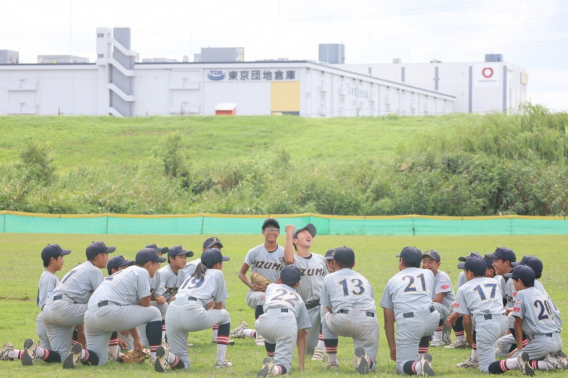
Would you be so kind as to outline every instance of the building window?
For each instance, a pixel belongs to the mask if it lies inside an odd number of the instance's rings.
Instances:
[[[97,57],[100,58],[104,58],[104,54],[98,54]]]
[[[103,38],[104,37],[104,33],[97,33],[97,38]]]

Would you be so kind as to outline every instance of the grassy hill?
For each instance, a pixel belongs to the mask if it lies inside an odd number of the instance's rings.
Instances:
[[[450,115],[440,117],[404,117],[315,119],[285,116],[281,117],[156,117],[134,118],[94,117],[56,117],[14,116],[0,117],[0,161],[5,163],[17,160],[22,149],[29,140],[34,140],[45,144],[51,152],[59,169],[64,170],[80,166],[139,164],[150,160],[154,151],[160,149],[167,135],[176,132],[184,136],[184,146],[190,151],[192,162],[214,164],[246,160],[256,156],[272,156],[284,150],[296,161],[317,160],[342,161],[363,158],[380,159],[384,157],[393,157],[399,144],[413,137],[451,130],[458,125],[479,123],[483,118],[475,115]]]
[[[385,215],[408,214],[469,216],[504,214],[535,215],[566,215],[568,208],[568,113],[551,114],[540,106],[530,106],[520,115],[491,114],[486,116],[461,114],[436,117],[402,117],[311,119],[295,117],[158,117],[120,119],[109,117],[0,117],[0,209],[50,213],[98,213],[167,214],[194,213],[260,214],[313,213],[347,215]]]

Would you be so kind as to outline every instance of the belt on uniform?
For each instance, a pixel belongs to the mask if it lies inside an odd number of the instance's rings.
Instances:
[[[370,317],[374,317],[375,315],[375,313],[373,312],[367,311],[365,312],[366,316]],[[342,309],[338,311],[338,313],[343,314],[348,314],[349,312],[349,310],[346,310]]]
[[[186,297],[188,301],[197,301],[197,299],[193,297]],[[174,297],[171,302],[174,302],[176,299],[176,297]]]
[[[272,315],[276,315],[282,313],[288,313],[289,311],[289,309],[287,308],[269,308],[268,310],[267,308],[266,314]]]
[[[106,301],[102,301],[98,303],[98,307],[103,307],[108,305],[109,303],[109,302],[107,299]]]
[[[314,308],[318,306],[320,306],[320,300],[318,299],[310,301],[306,302],[305,303],[306,309],[309,309]]]
[[[63,296],[61,295],[57,295],[59,296],[54,296],[53,299],[53,301],[56,301],[62,299]]]
[[[410,312],[408,313],[403,313],[403,317],[406,318],[411,318],[415,317],[415,312]],[[430,307],[430,310],[429,308],[430,313],[434,312],[435,311],[434,307]]]

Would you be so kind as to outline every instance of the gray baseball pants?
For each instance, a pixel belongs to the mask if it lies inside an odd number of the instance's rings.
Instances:
[[[247,304],[250,308],[255,309],[257,305],[263,305],[264,303],[265,297],[265,293],[261,291],[256,291],[250,290],[248,291],[247,291],[245,299]]]
[[[489,373],[489,365],[495,362],[495,344],[498,339],[507,332],[508,326],[508,321],[506,316],[501,314],[495,315],[473,315],[473,323],[476,333],[476,345],[478,353],[479,368],[482,373]],[[491,317],[490,319],[486,319],[486,317]]]
[[[203,306],[196,301],[188,300],[187,297],[176,297],[176,300],[170,303],[166,316],[166,332],[171,352],[181,359],[188,370],[190,366],[190,361],[187,348],[188,332],[196,332],[211,328],[215,325],[230,323],[230,318],[229,314],[225,309],[217,310],[205,310]]]
[[[417,361],[419,344],[422,337],[429,336],[433,334],[439,323],[439,313],[435,311],[426,310],[422,311],[414,312],[412,317],[405,318],[401,312],[396,318],[396,358],[397,372],[400,374],[405,374],[403,367],[407,361]]]
[[[370,358],[376,362],[377,358],[379,334],[379,324],[376,315],[372,316],[368,316],[366,311],[361,311],[349,310],[348,314],[338,313],[325,313],[322,324],[324,339],[338,339],[338,336],[351,337],[354,342],[354,348],[362,347]],[[375,363],[373,370],[376,366]]]
[[[317,306],[307,310],[309,319],[310,319],[311,327],[306,337],[306,355],[313,355],[315,348],[318,344],[321,321],[321,306]]]
[[[265,342],[276,344],[274,359],[274,364],[284,366],[290,373],[294,351],[297,340],[298,330],[296,318],[292,312],[281,312],[280,308],[269,309],[269,310],[258,318],[255,323],[256,330],[265,338]]]
[[[36,331],[38,336],[40,340],[40,346],[45,349],[52,350],[51,347],[47,333],[47,331],[43,322],[43,312],[39,312],[38,316],[36,319]]]
[[[138,328],[139,336],[141,341],[144,346],[149,346],[148,337],[147,339],[146,330],[146,324],[141,325],[136,328]],[[167,310],[169,305],[166,303],[160,305],[156,302],[152,300],[151,305],[151,306],[156,308],[160,311],[162,318],[160,319],[164,320],[166,315]]]
[[[161,321],[161,315],[158,309],[152,306],[146,307],[135,305],[131,305],[121,306],[110,303],[102,308],[95,305],[91,305],[85,314],[85,333],[88,349],[96,353],[99,359],[99,365],[105,365],[108,359],[109,343],[112,333],[118,330],[128,330],[143,324],[155,321]]]
[[[530,341],[520,352],[516,352],[512,357],[515,358],[522,352],[527,352],[530,360],[540,360],[544,358],[547,354],[551,353],[555,353],[561,350],[563,345],[562,340],[559,333],[558,332],[550,334],[552,336],[547,336],[544,334],[533,335],[532,337],[529,336]]]
[[[51,348],[58,353],[62,359],[66,357],[71,350],[74,327],[84,323],[84,315],[87,309],[87,304],[79,304],[63,299],[59,299],[49,305],[44,307],[43,314],[43,321],[48,337]]]

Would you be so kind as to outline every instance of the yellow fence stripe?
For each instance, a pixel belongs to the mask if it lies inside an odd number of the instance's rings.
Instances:
[[[6,214],[10,215],[32,217],[55,218],[98,218],[102,217],[125,218],[158,219],[161,218],[192,218],[199,217],[222,218],[253,218],[260,219],[272,217],[273,218],[292,218],[313,217],[326,219],[349,220],[387,220],[415,218],[438,220],[487,220],[510,219],[543,220],[566,220],[566,217],[554,216],[522,216],[514,215],[492,216],[465,217],[447,216],[429,216],[413,214],[406,215],[386,216],[349,216],[329,215],[312,213],[294,214],[266,214],[262,215],[222,214],[212,214],[208,213],[192,214],[171,214],[151,215],[100,213],[102,214],[53,214],[33,213],[10,211],[0,211],[0,215]]]

